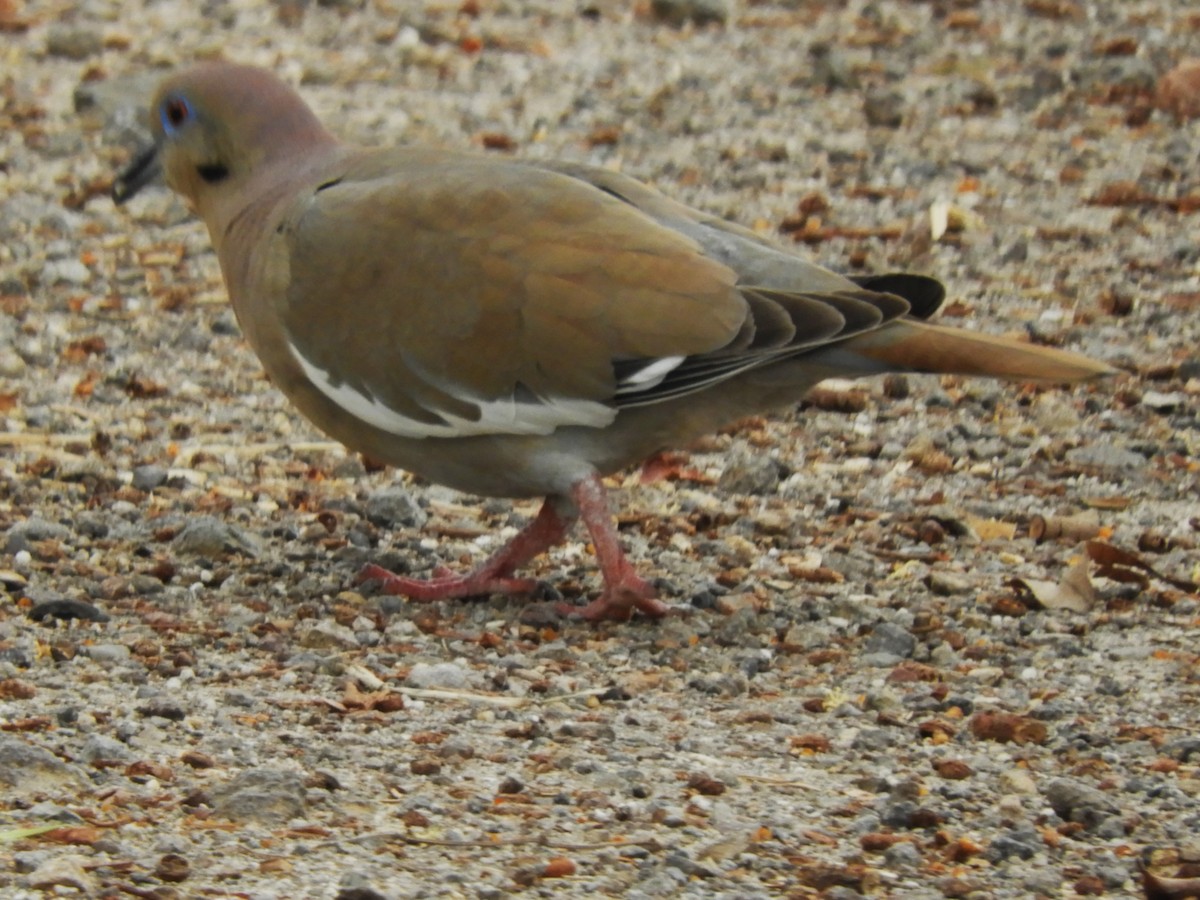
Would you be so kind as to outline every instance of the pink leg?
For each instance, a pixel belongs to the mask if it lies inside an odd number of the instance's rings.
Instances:
[[[515,570],[563,539],[576,518],[572,511],[564,513],[555,504],[553,498],[547,498],[535,519],[494,555],[475,571],[461,576],[454,575],[444,568],[438,568],[433,579],[418,579],[399,576],[377,565],[367,565],[360,572],[355,581],[380,580],[383,593],[407,596],[416,601],[428,601],[494,594],[529,594],[537,588],[537,580],[511,577]]]
[[[604,592],[585,607],[559,606],[560,613],[578,615],[590,621],[610,620],[627,621],[636,609],[647,616],[657,618],[667,614],[670,607],[656,599],[656,589],[637,574],[621,549],[615,523],[608,506],[605,489],[599,477],[594,475],[572,485],[571,495],[593,542],[604,583]]]

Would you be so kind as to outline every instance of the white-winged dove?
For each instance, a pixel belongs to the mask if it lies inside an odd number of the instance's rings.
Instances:
[[[166,78],[149,112],[155,144],[116,181],[114,198],[121,203],[162,171],[169,186],[188,200],[207,225],[240,326],[273,381],[311,422],[347,446],[441,484],[478,495],[547,498],[535,520],[477,571],[419,581],[369,565],[362,576],[381,579],[383,589],[418,600],[533,591],[536,582],[515,576],[516,569],[561,540],[579,517],[589,531],[604,581],[601,596],[574,612],[592,620],[668,611],[622,553],[601,477],[750,414],[793,404],[823,378],[908,370],[1070,383],[1109,374],[1112,369],[1078,355],[922,322],[941,304],[943,288],[934,280],[905,274],[852,279],[816,266],[738,226],[691,209],[626,176],[582,165],[453,153],[438,149],[362,149],[335,140],[295,92],[267,71],[211,62]]]

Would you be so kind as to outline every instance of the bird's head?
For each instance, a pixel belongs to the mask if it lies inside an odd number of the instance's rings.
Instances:
[[[185,198],[202,216],[224,198],[238,195],[255,175],[272,162],[334,141],[305,103],[289,86],[268,72],[256,68],[225,63],[206,63],[189,68],[165,79],[156,92],[148,113],[154,144],[136,158],[114,183],[113,198],[120,205],[162,174],[168,186]]]

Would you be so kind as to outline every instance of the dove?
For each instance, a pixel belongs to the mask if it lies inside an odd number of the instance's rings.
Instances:
[[[624,555],[603,478],[744,417],[794,405],[819,381],[894,372],[939,373],[1058,383],[1085,382],[1111,373],[1109,366],[1072,353],[927,322],[945,297],[941,283],[922,275],[896,273],[850,278],[819,266],[741,226],[688,207],[625,175],[587,165],[417,147],[365,149],[335,139],[293,89],[267,70],[213,61],[165,77],[148,110],[154,141],[114,182],[113,198],[121,204],[161,175],[206,224],[240,328],[272,381],[315,426],[357,452],[477,497],[545,498],[536,518],[475,570],[461,574],[439,567],[425,580],[368,565],[358,576],[415,601],[536,593],[540,583],[518,571],[583,521],[599,567],[603,589],[585,605],[562,610],[592,621],[664,616],[671,608]]]

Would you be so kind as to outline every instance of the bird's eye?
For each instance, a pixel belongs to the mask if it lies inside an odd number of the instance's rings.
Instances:
[[[160,118],[164,130],[168,135],[172,135],[192,118],[193,114],[191,106],[186,99],[178,96],[169,96],[163,102],[160,109]]]

